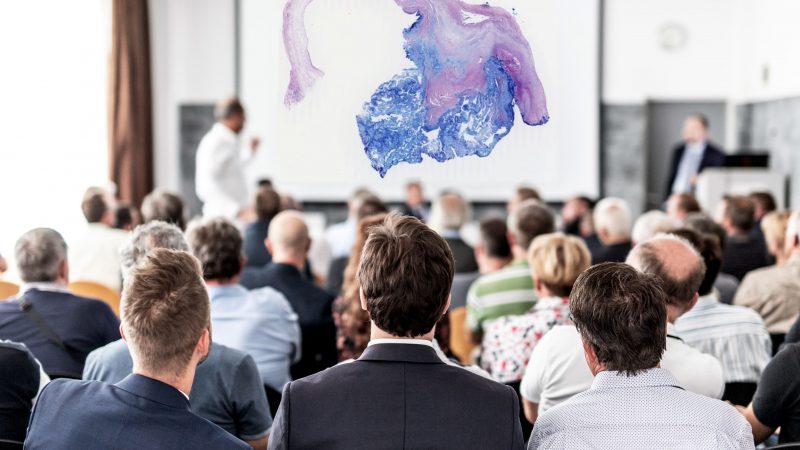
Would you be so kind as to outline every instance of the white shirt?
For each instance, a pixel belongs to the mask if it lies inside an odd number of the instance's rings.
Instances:
[[[195,181],[198,198],[204,202],[203,215],[207,217],[220,216],[232,219],[236,217],[239,211],[247,206],[249,202],[249,196],[244,169],[250,157],[240,148],[238,135],[226,126],[217,122],[202,139],[199,145],[196,156],[196,168]]]
[[[121,275],[120,268],[121,260],[119,250],[128,238],[128,232],[112,228],[100,223],[90,223],[80,241],[79,239],[75,245],[70,246],[68,260],[70,281],[90,281],[104,285],[118,292],[121,290]]]
[[[538,403],[540,413],[586,390],[591,386],[593,378],[586,362],[580,336],[575,327],[571,325],[555,327],[543,337],[535,347],[527,366],[520,388],[522,397],[531,402]],[[721,398],[724,391],[723,373],[720,364],[713,356],[701,353],[677,339],[668,337],[666,350],[662,358],[661,367],[671,371],[682,387],[692,392],[713,398]]]
[[[331,253],[331,257],[335,259],[351,255],[352,249],[355,242],[357,222],[355,219],[349,218],[344,222],[338,223],[330,226],[325,232],[325,240]]]
[[[733,407],[722,402],[685,391],[671,373],[664,369],[654,368],[630,377],[621,372],[605,371],[597,374],[589,389],[541,415],[535,425],[529,444],[528,449],[567,449],[571,450],[592,449],[676,449],[754,449],[754,443],[750,425]]]
[[[691,192],[691,178],[698,174],[706,146],[705,140],[693,143],[687,143],[683,154],[679,164],[675,179],[672,186],[672,193],[684,193]]]

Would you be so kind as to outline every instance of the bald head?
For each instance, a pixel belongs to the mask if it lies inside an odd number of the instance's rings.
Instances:
[[[706,267],[701,255],[689,242],[682,238],[672,235],[660,234],[653,238],[637,245],[630,253],[626,262],[642,272],[658,276],[664,283],[664,287],[668,297],[668,305],[677,310],[677,314],[671,320],[677,319],[679,315],[689,310],[696,301],[696,295],[705,274]]]
[[[279,213],[270,222],[266,244],[271,254],[274,262],[304,266],[307,252],[310,246],[310,240],[308,228],[301,213],[292,210]]]

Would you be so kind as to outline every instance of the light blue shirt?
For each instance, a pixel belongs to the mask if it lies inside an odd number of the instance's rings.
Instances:
[[[698,174],[706,146],[706,141],[701,141],[696,143],[686,144],[685,150],[679,163],[678,170],[672,188],[672,193],[688,193],[692,191],[691,178]]]
[[[255,361],[264,384],[280,392],[285,384],[291,381],[290,366],[300,360],[300,330],[297,316],[284,296],[274,289],[267,287],[250,291],[238,285],[212,286],[208,288],[211,301],[212,336],[214,341],[250,354]]]
[[[605,371],[597,374],[590,389],[544,412],[537,420],[528,446],[528,450],[543,449],[553,450],[610,449],[618,450],[631,449],[754,449],[754,444],[750,425],[733,407],[720,401],[683,390],[670,372],[664,369],[654,368],[630,377],[621,372]]]

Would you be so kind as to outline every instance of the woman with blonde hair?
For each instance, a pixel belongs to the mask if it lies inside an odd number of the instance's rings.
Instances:
[[[784,247],[786,232],[791,211],[772,211],[764,216],[761,221],[760,225],[767,247],[768,251],[775,259],[775,265],[780,266],[787,262],[788,256],[785,251]]]

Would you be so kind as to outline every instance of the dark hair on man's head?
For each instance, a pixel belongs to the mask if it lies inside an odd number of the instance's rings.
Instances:
[[[706,270],[704,277],[697,291],[700,296],[704,296],[710,294],[714,287],[714,284],[720,272],[722,261],[722,253],[718,238],[714,235],[709,233],[701,233],[688,228],[682,228],[670,232],[669,234],[673,234],[686,240],[692,244],[702,257],[705,264]]]
[[[551,210],[543,203],[537,200],[526,200],[510,213],[507,222],[508,229],[515,239],[515,245],[527,250],[531,243],[537,236],[554,232],[555,230],[555,219]]]
[[[360,204],[357,210],[357,219],[359,220],[378,214],[388,213],[388,208],[377,196],[370,196],[361,200]]]
[[[730,220],[732,226],[739,232],[748,232],[753,228],[755,221],[755,204],[748,196],[731,196],[726,203],[724,217]]]
[[[281,199],[279,194],[269,185],[261,185],[257,190],[255,201],[255,209],[258,219],[263,222],[270,222],[281,210]]]
[[[184,204],[180,195],[159,189],[152,192],[144,198],[141,209],[144,224],[154,221],[160,221],[173,224],[185,231],[186,225],[186,221],[184,211]]]
[[[508,230],[504,220],[497,218],[489,218],[481,221],[480,226],[480,230],[481,242],[486,252],[489,257],[500,258],[504,259],[511,258],[512,254],[507,234]]]
[[[666,347],[666,295],[658,278],[638,271],[629,265],[621,263],[603,263],[589,268],[577,278],[570,296],[570,309],[573,320],[581,336],[607,370],[623,372],[630,376],[655,367],[659,364]]]
[[[370,317],[378,328],[392,335],[403,337],[421,336],[430,332],[445,312],[454,275],[454,263],[451,251],[444,239],[417,219],[392,213],[388,215],[382,224],[372,227],[362,252],[358,273],[358,277]]]
[[[186,233],[186,238],[193,255],[198,258],[203,266],[203,279],[220,281],[229,280],[238,275],[241,271],[242,251],[243,239],[238,229],[228,220],[221,218],[213,218],[190,223]]]
[[[516,195],[519,201],[523,202],[527,200],[541,200],[539,192],[535,189],[531,187],[525,186],[521,186],[516,189]]]
[[[699,252],[689,241],[673,234],[661,234],[649,240],[636,245],[631,251],[626,259],[626,263],[645,273],[657,276],[663,283],[662,287],[667,295],[666,299],[669,304],[684,307],[690,303],[698,291],[705,274],[705,264]]]
[[[199,261],[187,252],[160,248],[151,251],[140,264],[133,269],[125,284],[122,301],[122,323],[128,345],[139,367],[151,373],[178,376],[185,372],[198,342],[204,331],[210,329],[210,305],[207,291],[202,279]]]
[[[710,126],[710,124],[709,120],[707,116],[701,113],[695,113],[690,116],[701,122],[700,123],[704,129],[708,130]]]
[[[215,109],[215,116],[217,120],[225,120],[237,115],[240,116],[244,114],[244,108],[238,97],[230,97],[218,103]]]
[[[702,213],[693,213],[688,215],[684,221],[684,227],[702,233],[706,233],[715,235],[719,241],[720,245],[723,250],[727,241],[727,235],[723,227],[706,214]]]
[[[110,207],[107,200],[109,194],[105,189],[98,187],[91,187],[86,190],[83,198],[81,206],[83,214],[88,223],[96,223],[100,222],[108,211]]]
[[[701,208],[698,201],[692,194],[688,193],[680,193],[676,195],[676,206],[681,210],[688,213],[692,213],[701,212]]]
[[[124,230],[137,225],[138,213],[135,207],[128,204],[123,203],[118,205],[115,211],[115,221],[114,228]]]
[[[765,214],[776,210],[777,206],[776,201],[773,195],[770,192],[764,191],[762,192],[754,192],[749,195],[749,197],[756,207],[761,209],[762,213]]]

